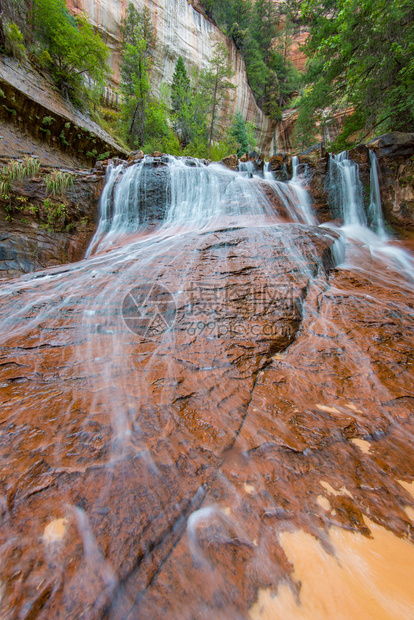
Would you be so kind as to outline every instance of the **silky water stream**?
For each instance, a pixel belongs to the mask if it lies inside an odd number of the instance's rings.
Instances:
[[[1,526],[0,609],[4,618],[208,618],[412,618],[414,614],[412,525],[414,516],[412,436],[413,259],[384,234],[374,158],[370,196],[364,197],[357,172],[344,154],[331,160],[331,197],[345,225],[318,225],[296,160],[292,179],[285,184],[274,180],[266,169],[264,179],[191,160],[146,158],[133,166],[118,165],[108,169],[97,230],[84,261],[4,282],[0,295],[1,361]]]

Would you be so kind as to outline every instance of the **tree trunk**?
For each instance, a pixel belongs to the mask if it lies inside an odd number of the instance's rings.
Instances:
[[[215,117],[216,103],[218,84],[218,73],[216,74],[215,87],[213,99],[213,105],[211,122],[209,138],[208,149],[208,159],[210,159],[210,155],[212,139],[213,136],[214,124]]]

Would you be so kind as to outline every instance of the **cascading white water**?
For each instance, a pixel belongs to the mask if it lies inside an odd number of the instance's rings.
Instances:
[[[367,219],[365,213],[363,199],[363,189],[359,174],[359,167],[357,163],[349,159],[347,150],[337,155],[331,155],[329,171],[330,173],[330,186],[329,188],[332,202],[339,215],[343,221],[345,226],[367,226]]]
[[[292,159],[292,177],[290,181],[286,182],[275,180],[271,172],[265,173],[271,175],[271,178],[265,178],[267,183],[272,187],[274,191],[281,201],[289,216],[293,221],[310,225],[316,225],[317,223],[312,207],[311,199],[309,193],[304,187],[302,176],[299,172],[299,159],[295,155]]]
[[[368,197],[364,195],[364,189],[360,177],[358,164],[349,159],[349,152],[345,151],[337,155],[331,155],[329,169],[329,190],[332,207],[343,222],[341,230],[348,242],[349,249],[347,262],[355,267],[355,261],[351,257],[355,252],[355,241],[367,248],[370,254],[383,261],[385,269],[390,265],[394,265],[401,270],[407,280],[411,281],[414,274],[414,262],[411,254],[393,244],[385,232],[381,204],[377,162],[375,153],[369,152],[370,167],[370,192],[368,204]],[[358,269],[365,269],[360,263]]]
[[[265,162],[263,172],[263,176],[265,180],[270,180],[270,181],[274,180],[274,176],[272,171],[270,167],[270,162]]]
[[[224,219],[235,224],[243,217],[253,217],[256,223],[262,218],[278,219],[277,211],[265,192],[259,177],[252,178],[253,162],[239,164],[246,168],[242,173],[236,173],[218,164],[207,165],[198,160],[169,157],[160,162],[146,156],[141,162],[125,168],[121,165],[110,167],[107,172],[107,182],[100,201],[100,218],[97,230],[87,252],[87,256],[109,247],[121,237],[145,229],[150,223],[165,231],[174,227],[199,230],[213,226],[216,222]],[[309,224],[315,224],[309,197],[296,170],[296,163],[292,180],[287,183],[274,180],[271,172],[265,173],[271,176],[272,180],[266,181],[273,189],[292,221]]]
[[[252,161],[248,161],[244,162],[239,162],[239,172],[245,173],[249,173],[245,176],[249,176],[254,174],[254,165]]]
[[[366,208],[367,197],[364,197],[364,189],[360,177],[358,164],[350,159],[347,150],[339,154],[331,156],[329,169],[330,175],[329,187],[331,199],[338,214],[343,221],[345,226],[357,226],[370,229],[380,237],[386,239],[382,214],[377,161],[374,151],[369,151],[370,169],[370,201]]]
[[[369,214],[371,223],[371,227],[379,237],[385,240],[387,236],[385,232],[382,211],[378,171],[378,165],[376,156],[374,152],[370,150],[369,152],[370,162],[370,195]]]

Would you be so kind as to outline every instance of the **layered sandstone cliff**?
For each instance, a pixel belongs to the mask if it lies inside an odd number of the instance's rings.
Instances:
[[[275,122],[270,120],[258,107],[253,94],[248,84],[244,61],[234,45],[202,12],[197,3],[190,4],[189,0],[132,0],[135,7],[141,11],[145,5],[150,10],[158,41],[153,78],[157,90],[162,82],[171,83],[176,61],[179,55],[183,57],[188,70],[205,68],[213,55],[215,44],[221,42],[227,46],[234,75],[232,79],[237,88],[227,111],[230,116],[237,111],[241,111],[245,119],[254,123],[259,129],[258,147],[268,156],[275,151]],[[85,12],[90,20],[104,35],[105,40],[111,50],[111,66],[113,73],[113,82],[107,89],[108,97],[114,96],[114,91],[119,81],[119,60],[120,24],[128,4],[128,0],[67,0],[68,9],[77,12]]]

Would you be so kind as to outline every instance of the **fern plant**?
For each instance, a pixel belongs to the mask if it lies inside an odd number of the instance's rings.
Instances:
[[[8,163],[0,172],[0,196],[4,197],[10,190],[14,182],[18,182],[30,178],[37,176],[40,170],[40,161],[36,158],[30,157],[26,157],[21,161],[13,161]]]
[[[46,186],[48,194],[55,196],[61,196],[65,193],[68,188],[73,186],[73,177],[70,173],[59,171],[54,171],[45,177]]]

